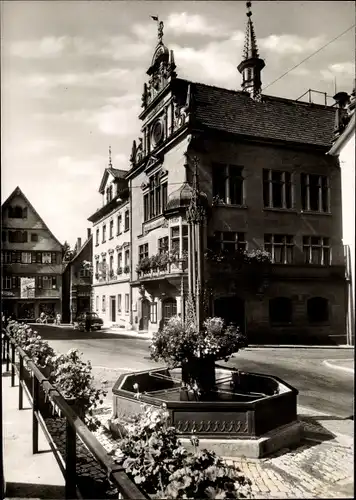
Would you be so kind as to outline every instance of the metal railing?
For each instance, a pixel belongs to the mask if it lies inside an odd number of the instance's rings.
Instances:
[[[77,452],[76,445],[78,437],[105,472],[108,479],[118,491],[118,498],[130,500],[143,500],[148,498],[129,477],[123,468],[117,464],[74,411],[59,392],[48,380],[26,354],[21,347],[16,344],[7,331],[3,331],[3,338],[2,359],[6,361],[6,371],[8,372],[11,366],[11,387],[15,387],[15,378],[17,374],[19,381],[18,405],[19,410],[23,410],[23,396],[24,390],[32,408],[32,451],[35,455],[39,450],[39,437],[38,433],[40,425],[62,472],[65,479],[65,499],[73,499],[79,497],[84,498],[77,485]],[[44,401],[49,400],[65,420],[65,456],[63,457],[56,446],[46,425],[42,410]],[[30,373],[30,389],[26,383],[25,373],[28,369]],[[18,357],[18,363],[16,363],[16,353]]]

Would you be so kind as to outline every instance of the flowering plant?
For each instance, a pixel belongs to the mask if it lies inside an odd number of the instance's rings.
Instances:
[[[128,475],[149,494],[154,494],[156,498],[200,498],[251,498],[251,482],[242,475],[240,470],[227,464],[213,452],[205,450],[198,450],[199,440],[193,436],[191,441],[194,446],[194,452],[187,451],[178,438],[178,434],[175,428],[170,425],[168,412],[163,408],[153,408],[149,406],[143,406],[144,410],[143,414],[134,417],[133,421],[126,425],[126,436],[118,441],[117,445],[113,447],[112,453],[116,461],[123,466]]]
[[[26,343],[23,347],[25,352],[38,367],[38,368],[43,369],[47,367],[51,369],[55,353],[54,349],[49,345],[47,341],[43,339],[38,335],[34,335],[29,337]]]
[[[138,272],[145,272],[150,270],[151,268],[151,262],[149,257],[143,257],[137,265],[136,270]]]
[[[81,355],[77,349],[70,349],[67,354],[62,354],[57,356],[53,359],[54,369],[51,375],[52,381],[59,387],[62,394],[66,399],[75,400],[79,411],[84,417],[85,422],[90,430],[96,430],[101,423],[94,417],[93,410],[97,407],[98,403],[103,404],[102,398],[106,395],[106,391],[96,389],[94,385],[94,379],[92,375],[92,366],[89,360],[87,363],[82,360]]]
[[[244,338],[240,333],[238,327],[231,326],[225,326],[223,319],[217,317],[209,318],[204,321],[202,330],[198,330],[192,322],[185,322],[179,317],[176,316],[169,319],[165,326],[160,330],[153,334],[152,342],[150,346],[151,358],[156,361],[164,360],[171,367],[175,367],[184,362],[197,358],[210,358],[216,360],[228,360],[231,355],[244,345]]]

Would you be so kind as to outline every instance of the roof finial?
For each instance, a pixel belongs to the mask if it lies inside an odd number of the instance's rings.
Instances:
[[[162,43],[163,35],[163,31],[164,25],[163,21],[160,21],[158,16],[151,16],[152,19],[157,22],[158,34],[158,39],[159,43]]]
[[[247,11],[246,15],[249,17],[252,16],[251,8],[252,2],[248,1],[249,2],[246,2]]]
[[[249,1],[246,2],[247,12],[246,14],[248,18],[246,29],[244,48],[243,55],[243,59],[245,60],[253,58],[257,58],[259,57],[257,45],[256,37],[253,24],[251,17],[252,16],[251,7],[252,3]]]
[[[112,168],[112,158],[111,145],[109,145],[109,160],[108,164],[109,168]]]

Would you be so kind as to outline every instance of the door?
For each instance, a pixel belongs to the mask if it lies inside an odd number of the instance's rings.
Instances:
[[[116,300],[115,296],[112,296],[110,297],[111,301],[111,321],[114,322],[116,321]]]
[[[166,324],[169,319],[173,316],[177,316],[177,304],[176,299],[172,298],[167,298],[167,299],[163,301],[163,323]]]
[[[234,296],[235,297],[223,297],[215,300],[214,305],[214,316],[220,317],[224,320],[226,324],[233,323],[239,326],[241,333],[245,333],[245,306],[244,301],[238,297]]]
[[[144,330],[148,330],[150,314],[150,301],[146,299],[145,298],[142,302],[142,309],[141,328],[139,329]]]

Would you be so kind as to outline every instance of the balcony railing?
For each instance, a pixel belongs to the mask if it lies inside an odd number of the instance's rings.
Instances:
[[[165,277],[169,275],[181,274],[186,272],[188,267],[187,261],[186,259],[182,259],[175,262],[169,263],[168,262],[166,266],[137,271],[138,280],[141,280],[161,277]]]

